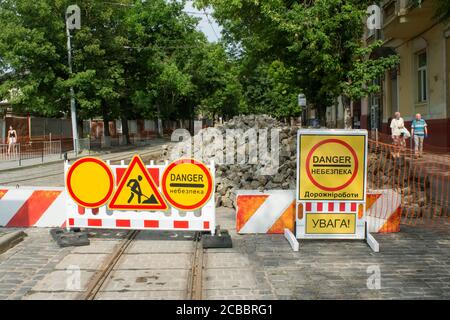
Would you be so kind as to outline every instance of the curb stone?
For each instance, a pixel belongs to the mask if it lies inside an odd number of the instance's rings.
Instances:
[[[0,254],[7,251],[9,249],[13,247],[22,241],[27,235],[25,232],[21,231],[14,231],[16,232],[12,232],[0,237]]]

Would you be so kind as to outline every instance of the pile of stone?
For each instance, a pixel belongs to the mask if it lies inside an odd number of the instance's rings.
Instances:
[[[216,206],[235,207],[236,190],[254,190],[295,189],[296,171],[296,134],[298,127],[286,124],[266,115],[244,115],[235,117],[228,121],[211,128],[204,129],[188,143],[182,141],[170,150],[163,151],[166,158],[175,158],[183,156],[189,156],[189,145],[191,149],[191,155],[207,164],[212,159],[217,163],[216,170]],[[246,149],[245,160],[238,163],[238,153],[242,154],[243,149],[250,146],[248,141],[236,139],[236,147],[232,155],[225,152],[227,140],[226,136],[230,129],[239,129],[244,133],[253,128],[259,140],[262,136],[260,129],[267,129],[267,143],[268,155],[261,155],[258,151],[253,154]],[[270,157],[271,149],[271,129],[278,129],[278,141],[279,151],[278,164],[274,167]],[[258,148],[252,144],[251,147],[254,151]],[[218,156],[223,154],[223,158],[218,160]],[[200,150],[201,150],[201,154],[195,154]],[[196,140],[201,135],[201,139]],[[197,147],[200,143],[201,148]]]
[[[182,138],[183,142],[168,147],[163,151],[164,159],[171,160],[184,156],[199,159],[207,164],[214,159],[216,164],[215,198],[217,206],[235,207],[236,194],[237,190],[253,190],[296,189],[296,134],[299,127],[288,125],[266,115],[247,115],[243,116],[237,116],[226,122],[203,130],[189,141],[189,136]],[[425,195],[430,186],[427,177],[413,174],[409,161],[403,158],[393,158],[389,149],[376,149],[371,144],[368,160],[368,188],[372,190],[381,189],[392,189],[402,194],[403,217],[419,217],[431,211],[431,204]],[[266,169],[270,167],[270,159],[256,152],[256,159],[251,159],[247,148],[245,161],[239,162],[237,155],[242,153],[242,148],[248,147],[249,143],[238,139],[234,140],[237,146],[231,156],[232,163],[230,163],[230,155],[225,152],[227,140],[226,133],[231,129],[239,129],[243,132],[253,129],[258,133],[263,129],[267,129],[268,134],[267,145],[270,153],[270,130],[278,129],[279,162],[269,174]],[[223,154],[222,159],[216,157]],[[258,139],[262,136],[258,134]]]

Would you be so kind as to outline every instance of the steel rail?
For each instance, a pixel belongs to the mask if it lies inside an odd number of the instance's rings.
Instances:
[[[114,250],[103,263],[101,268],[93,275],[86,290],[78,296],[78,300],[94,300],[100,291],[116,265],[129,246],[133,241],[139,232],[138,230],[134,230],[129,232],[124,240],[119,244],[118,244]]]
[[[189,274],[187,286],[187,300],[202,300],[203,294],[203,271],[205,267],[204,251],[202,243],[202,232],[196,232],[194,239],[195,242],[194,249],[192,256],[191,268]]]

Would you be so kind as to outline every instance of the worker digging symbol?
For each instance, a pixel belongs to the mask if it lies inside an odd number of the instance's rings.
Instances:
[[[117,178],[121,179],[107,207],[112,210],[133,210],[152,211],[167,210],[168,208],[158,189],[157,185],[148,170],[140,158],[136,154],[122,175],[116,170]],[[159,172],[158,170],[156,173],[158,179]]]
[[[140,204],[153,204],[158,203],[158,202],[153,194],[149,197],[143,194],[141,189],[140,182],[143,179],[141,175],[138,175],[137,179],[130,179],[127,184],[127,187],[130,188],[131,193],[129,199],[128,197],[127,203],[131,203],[135,196],[136,194],[139,205]],[[146,200],[142,201],[141,202],[142,198],[143,197],[147,198]]]

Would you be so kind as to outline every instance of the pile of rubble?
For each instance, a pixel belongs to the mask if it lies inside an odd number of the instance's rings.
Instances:
[[[299,127],[287,125],[267,115],[244,115],[235,117],[228,121],[211,128],[204,129],[188,142],[181,142],[171,149],[164,152],[165,156],[172,159],[184,156],[192,156],[197,159],[201,159],[206,164],[212,160],[216,161],[216,206],[235,207],[236,190],[254,190],[295,189],[296,171],[296,133]],[[230,132],[246,134],[250,137],[253,132],[255,140],[249,141],[236,136],[233,142],[237,145],[231,149],[227,149],[228,137]],[[275,128],[278,132],[277,144],[279,151],[276,162],[272,162],[271,133]],[[267,154],[260,153],[257,145],[253,144],[262,140],[267,140]],[[232,154],[228,151],[232,149]]]
[[[402,216],[404,219],[429,217],[434,213],[441,213],[448,209],[443,208],[441,201],[436,201],[435,197],[440,197],[436,194],[432,200],[430,190],[433,177],[427,175],[425,171],[419,170],[413,165],[410,158],[401,157],[394,159],[392,150],[388,148],[371,148],[368,158],[368,188],[373,190],[384,189],[391,189],[401,194],[402,200],[401,204],[402,208]]]
[[[201,160],[207,164],[213,159],[216,164],[215,198],[217,206],[235,207],[235,203],[237,190],[255,190],[296,189],[296,134],[299,127],[286,124],[266,115],[247,115],[235,117],[224,123],[211,128],[204,129],[190,140],[190,134],[183,138],[181,142],[163,151],[165,160],[172,160],[182,157],[191,157]],[[426,196],[426,192],[430,187],[429,182],[426,176],[417,176],[413,171],[409,162],[404,158],[393,158],[390,150],[375,148],[371,148],[368,158],[368,189],[372,190],[381,189],[391,189],[400,193],[402,197],[403,216],[414,217],[419,217],[426,212],[431,212],[430,204]],[[273,166],[270,157],[260,153],[258,144],[262,138],[261,134],[266,128],[268,153],[272,154],[271,145],[271,131],[277,128],[278,135],[276,147],[279,151],[278,162]],[[253,130],[257,137],[256,141],[250,143],[241,136],[231,140],[227,134],[231,131],[241,133],[248,133]],[[230,141],[233,141],[232,155],[228,154]],[[252,155],[250,150],[259,150]],[[245,154],[244,161],[241,154]]]

